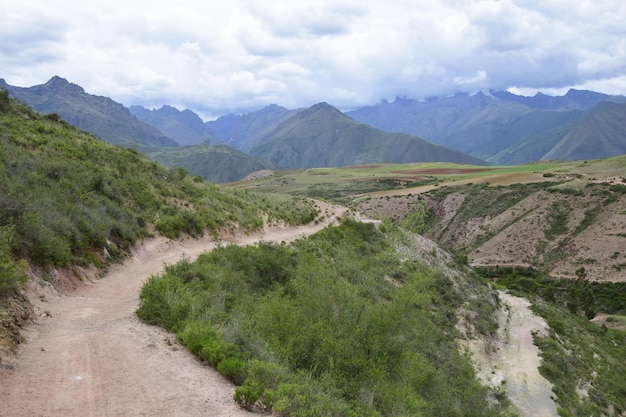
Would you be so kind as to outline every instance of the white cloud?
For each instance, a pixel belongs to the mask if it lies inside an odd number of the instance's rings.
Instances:
[[[99,0],[93,2],[29,0],[0,5],[0,75],[11,84],[28,86],[45,82],[56,74],[82,86],[90,93],[110,96],[126,105],[139,104],[158,106],[165,104],[188,107],[203,114],[215,116],[228,111],[248,111],[272,103],[294,108],[325,101],[342,108],[352,108],[399,96],[418,98],[491,88],[521,91],[565,91],[570,87],[585,87],[612,94],[626,94],[626,4],[620,0],[601,0],[574,2],[567,0],[450,0],[434,2],[423,0],[325,0],[292,2],[285,0],[251,0],[212,2],[181,0],[176,2]]]

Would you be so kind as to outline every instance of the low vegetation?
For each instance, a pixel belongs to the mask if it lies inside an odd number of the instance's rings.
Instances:
[[[170,238],[258,230],[266,224],[303,224],[314,220],[318,211],[310,200],[274,192],[329,198],[359,208],[372,217],[394,213],[394,222],[387,220],[379,228],[349,220],[289,245],[266,243],[248,247],[222,246],[193,262],[183,260],[150,279],[141,291],[138,316],[146,322],[174,331],[185,346],[238,385],[234,399],[244,407],[293,416],[432,416],[491,416],[514,415],[502,391],[493,392],[477,382],[470,358],[460,352],[457,340],[473,332],[488,337],[495,335],[497,300],[488,281],[532,300],[534,311],[548,321],[548,333],[534,335],[543,357],[541,373],[553,384],[560,415],[626,415],[626,345],[622,323],[626,314],[626,286],[622,283],[593,282],[597,277],[617,276],[626,270],[625,252],[614,249],[599,256],[590,250],[586,233],[619,249],[625,236],[623,205],[626,187],[623,156],[602,162],[533,165],[493,168],[437,164],[425,166],[382,165],[283,172],[259,181],[232,184],[233,190],[210,184],[180,168],[166,169],[133,150],[107,144],[93,136],[70,126],[56,114],[42,116],[0,91],[0,299],[16,294],[25,281],[29,265],[44,268],[95,264],[98,268],[122,258],[134,242],[157,233]],[[417,258],[409,232],[400,232],[396,224],[413,233],[424,233],[457,253],[455,261],[438,259],[437,250]],[[489,262],[501,254],[510,254],[510,264],[530,267],[492,267]],[[554,269],[573,279],[554,279],[541,272]],[[481,264],[482,279],[467,270],[469,262]],[[596,314],[609,315],[602,326],[589,322]],[[471,325],[471,329],[456,328],[460,315]]]
[[[156,231],[172,239],[185,234],[196,236],[206,232],[215,234],[235,228],[244,232],[260,229],[266,220],[291,224],[307,223],[315,218],[316,210],[312,202],[298,197],[272,196],[226,190],[190,176],[183,169],[169,170],[156,164],[134,150],[108,144],[89,134],[72,127],[55,114],[41,116],[25,105],[10,99],[6,91],[0,91],[0,291],[6,293],[19,287],[24,278],[24,260],[36,266],[102,265],[120,258],[134,242]]]
[[[200,256],[196,262],[183,261],[167,267],[162,275],[152,277],[141,291],[138,315],[143,321],[175,331],[182,343],[197,355],[239,385],[234,398],[244,407],[257,407],[290,416],[410,416],[487,416],[508,415],[508,405],[497,401],[476,379],[470,358],[461,354],[457,342],[456,317],[461,307],[468,309],[479,306],[473,313],[478,321],[493,322],[494,302],[489,289],[470,275],[462,275],[464,283],[460,284],[440,269],[427,266],[420,260],[400,260],[399,247],[405,239],[390,239],[391,227],[383,226],[384,233],[369,225],[345,219],[341,225],[327,228],[312,236],[289,245],[265,243],[250,247],[225,246]]]

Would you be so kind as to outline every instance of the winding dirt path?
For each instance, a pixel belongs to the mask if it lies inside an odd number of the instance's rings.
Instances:
[[[49,318],[42,318],[23,332],[27,343],[21,345],[17,356],[10,362],[3,361],[0,371],[0,417],[35,416],[39,417],[170,416],[250,416],[247,412],[239,408],[233,400],[234,386],[210,367],[205,366],[178,344],[172,334],[140,322],[134,313],[138,306],[138,292],[147,278],[162,271],[164,264],[173,264],[183,257],[193,260],[201,253],[214,248],[215,242],[209,239],[172,242],[158,238],[147,241],[124,264],[112,266],[104,278],[83,286],[68,296],[60,296],[37,304],[41,310],[49,312]],[[320,203],[323,212],[328,208],[325,222],[298,228],[268,230],[260,234],[235,238],[232,242],[246,244],[260,241],[291,241],[318,231],[345,213],[347,209]]]

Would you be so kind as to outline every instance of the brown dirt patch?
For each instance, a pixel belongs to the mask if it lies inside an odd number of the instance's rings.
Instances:
[[[425,175],[454,175],[476,173],[490,171],[494,168],[471,168],[465,169],[443,168],[431,168],[429,169],[406,170],[398,171],[393,171],[396,173],[410,174]]]
[[[373,169],[378,168],[384,166],[381,164],[368,164],[366,165],[362,165],[344,166],[338,168],[340,169]]]
[[[479,378],[486,384],[496,389],[503,389],[522,417],[558,417],[557,406],[553,399],[554,395],[551,384],[540,374],[538,369],[541,363],[540,350],[534,345],[532,333],[537,332],[542,333],[546,331],[548,326],[542,318],[534,315],[530,309],[528,300],[500,291],[499,296],[503,304],[499,314],[500,327],[496,338],[492,340],[474,340],[466,344],[472,354],[475,367]]]

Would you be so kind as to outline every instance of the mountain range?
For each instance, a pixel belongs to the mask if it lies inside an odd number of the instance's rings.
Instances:
[[[548,159],[574,160],[602,158],[626,153],[626,97],[608,95],[589,91],[571,90],[563,96],[554,97],[539,93],[533,97],[518,96],[509,92],[493,91],[471,95],[464,94],[420,101],[402,98],[344,113],[326,103],[319,103],[309,108],[290,110],[275,104],[244,115],[226,115],[206,123],[190,109],[180,110],[168,105],[152,110],[137,105],[127,108],[109,98],[86,93],[83,88],[59,77],[54,77],[45,84],[28,88],[10,86],[0,78],[0,88],[5,88],[11,96],[25,102],[43,114],[56,113],[73,125],[90,132],[109,142],[137,148],[168,167],[180,166],[211,181],[231,181],[247,175],[249,169],[326,167],[383,162],[447,161],[474,164],[513,165]],[[229,173],[224,168],[233,164],[238,166]]]
[[[161,108],[152,110],[137,105],[133,105],[129,107],[130,112],[142,122],[157,129],[165,135],[175,141],[180,145],[187,146],[203,143],[208,144],[215,144],[219,142],[213,135],[208,125],[204,123],[200,117],[195,113],[188,109],[181,111],[169,105],[163,105]]]
[[[10,86],[4,79],[0,79],[0,87],[8,91],[10,96],[28,104],[36,111],[42,114],[56,113],[68,122],[76,127],[94,134],[107,142],[127,147],[136,146],[177,146],[176,141],[168,137],[157,129],[140,121],[130,113],[129,109],[107,97],[91,95],[85,92],[83,88],[60,77],[56,76],[44,84],[27,88]]]
[[[327,103],[320,103],[308,108],[295,112],[260,135],[250,150],[250,154],[264,157],[284,169],[323,167],[333,167],[383,162],[403,163],[414,162],[442,161],[468,164],[485,165],[484,161],[458,151],[435,145],[415,136],[402,133],[388,133],[354,121]]]
[[[387,131],[402,132],[420,136],[432,142],[473,155],[495,165],[523,164],[539,160],[554,159],[570,160],[603,158],[626,153],[626,96],[611,96],[590,91],[570,90],[565,96],[551,97],[540,93],[532,97],[519,96],[506,92],[494,92],[471,95],[462,94],[451,97],[419,101],[399,98],[392,102],[386,102],[347,113],[352,119]]]

